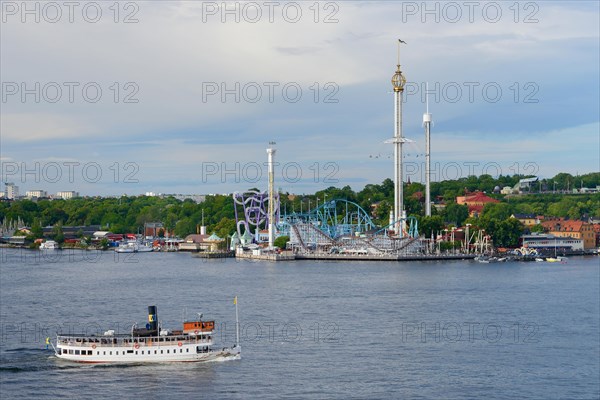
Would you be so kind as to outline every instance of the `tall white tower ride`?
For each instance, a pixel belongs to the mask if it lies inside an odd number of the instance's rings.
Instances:
[[[399,237],[403,237],[404,225],[402,218],[405,218],[405,214],[403,202],[403,173],[402,164],[403,160],[402,145],[405,141],[402,135],[402,97],[406,80],[401,71],[400,60],[400,45],[405,42],[399,39],[398,42],[398,58],[397,69],[391,80],[394,92],[394,108],[395,110],[394,137],[392,141],[394,144],[394,182],[395,186],[394,201],[394,219],[396,222],[394,230]]]
[[[275,142],[269,142],[269,146],[266,151],[268,155],[268,194],[269,198],[268,203],[268,227],[269,249],[273,249],[274,245],[275,224],[274,223],[275,206],[274,191],[274,156],[277,150],[273,147],[275,144]]]
[[[425,196],[425,216],[431,216],[431,210],[430,187],[430,177],[431,173],[430,164],[430,136],[431,130],[432,117],[428,109],[428,97],[426,97],[426,113],[423,114],[423,124],[425,128],[425,139],[426,143],[425,158],[425,179],[426,183]],[[428,84],[427,86],[427,94],[428,92]]]

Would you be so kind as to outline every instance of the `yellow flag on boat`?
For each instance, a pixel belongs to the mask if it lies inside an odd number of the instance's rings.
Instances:
[[[237,296],[235,296],[233,302],[234,305],[237,305]]]

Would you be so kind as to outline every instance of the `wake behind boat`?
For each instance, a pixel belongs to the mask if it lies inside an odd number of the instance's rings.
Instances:
[[[215,321],[202,321],[201,314],[197,320],[183,321],[183,330],[170,330],[159,327],[156,306],[148,306],[148,322],[144,328],[132,327],[131,334],[117,334],[112,330],[106,331],[102,336],[94,335],[57,335],[56,345],[52,344],[57,358],[84,363],[146,363],[169,362],[202,362],[232,359],[239,359],[241,355],[241,348],[239,344],[239,327],[236,296],[234,302],[236,309],[236,344],[230,348],[212,349]]]

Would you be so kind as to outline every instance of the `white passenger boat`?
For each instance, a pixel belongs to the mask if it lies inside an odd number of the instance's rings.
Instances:
[[[201,362],[232,359],[239,359],[241,355],[241,348],[239,344],[239,323],[237,319],[237,297],[236,301],[236,344],[230,348],[213,349],[214,342],[213,337],[215,325],[215,321],[202,321],[201,316],[196,320],[183,322],[183,330],[169,330],[159,327],[156,306],[148,306],[148,322],[144,328],[137,328],[134,324],[130,334],[117,334],[112,330],[106,331],[102,336],[92,335],[58,335],[53,345],[56,357],[67,360],[84,363],[136,363],[179,362]]]

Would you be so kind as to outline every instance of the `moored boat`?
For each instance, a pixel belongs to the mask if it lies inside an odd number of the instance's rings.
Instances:
[[[40,244],[39,249],[42,250],[50,250],[59,249],[59,247],[58,243],[53,240],[47,240]]]
[[[120,253],[126,253],[147,252],[151,252],[154,250],[152,246],[149,246],[145,244],[141,244],[137,242],[128,242],[115,248],[115,252]]]
[[[241,348],[239,344],[239,327],[236,331],[236,344],[229,348],[213,349],[215,320],[203,321],[200,314],[198,320],[184,321],[182,329],[178,330],[165,329],[159,326],[156,306],[148,306],[148,322],[144,328],[133,326],[130,334],[118,334],[111,330],[106,331],[103,335],[57,335],[56,344],[52,344],[54,348],[56,357],[66,360],[84,363],[146,363],[169,362],[201,362],[231,359],[239,359],[241,355]],[[236,315],[237,320],[237,298],[235,299]]]

